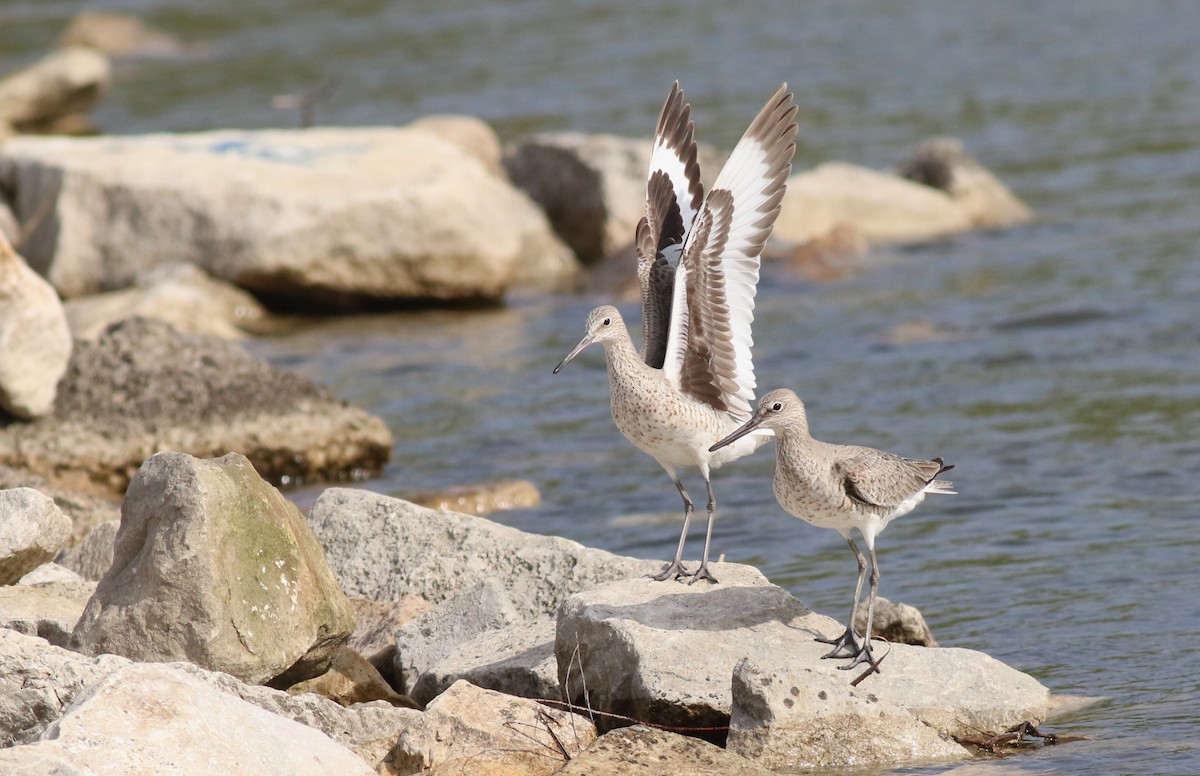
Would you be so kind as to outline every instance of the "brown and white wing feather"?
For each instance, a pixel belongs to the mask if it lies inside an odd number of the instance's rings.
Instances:
[[[637,228],[635,242],[638,255],[638,274],[643,305],[643,358],[651,367],[662,368],[670,320],[676,266],[687,234],[701,205],[703,196],[690,106],[685,101],[677,80],[673,85],[661,112],[655,135],[648,172],[646,210]]]
[[[784,83],[764,106],[734,149],[698,213],[696,223],[686,237],[680,264],[689,273],[688,310],[672,309],[671,338],[664,367],[669,377],[678,376],[680,389],[742,420],[750,418],[756,383],[751,355],[754,305],[761,253],[777,218],[795,150],[796,106]],[[675,318],[684,314],[692,318],[687,326],[675,327]],[[675,340],[676,332],[687,331],[687,341]],[[710,226],[706,231],[699,228],[704,222]]]

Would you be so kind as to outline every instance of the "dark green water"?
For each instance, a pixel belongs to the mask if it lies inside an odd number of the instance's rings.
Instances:
[[[1110,699],[1052,727],[1092,738],[1002,762],[1016,773],[1200,773],[1200,571],[1200,26],[1189,3],[608,2],[309,2],[132,0],[117,4],[185,38],[209,41],[205,58],[119,63],[115,88],[96,115],[110,133],[290,125],[295,117],[270,109],[270,97],[337,79],[317,119],[338,124],[400,123],[431,112],[463,112],[489,119],[506,138],[547,128],[648,135],[669,82],[680,77],[694,105],[699,139],[728,147],[777,81],[789,80],[801,104],[798,168],[835,158],[877,166],[897,163],[929,134],[953,134],[1037,210],[1030,226],[877,254],[880,266],[855,278],[815,286],[774,265],[763,272],[755,334],[760,387],[791,386],[805,396],[817,436],[953,461],[959,496],[931,500],[880,537],[883,595],[921,607],[942,644],[980,649],[1037,676],[1055,692]],[[506,310],[327,320],[253,349],[387,418],[397,437],[395,460],[370,489],[389,492],[505,477],[531,478],[543,493],[541,508],[498,516],[502,522],[631,555],[669,557],[678,531],[678,498],[661,469],[621,438],[608,417],[607,386],[598,350],[553,377],[549,371],[582,334],[583,317],[601,298],[515,296]],[[723,514],[713,543],[730,560],[752,563],[819,610],[845,616],[855,567],[840,539],[787,517],[770,495],[771,454],[764,452],[718,471],[714,483]],[[0,1],[0,68],[25,63],[45,49],[79,3]],[[888,332],[916,321],[945,333],[931,341],[889,345]]]

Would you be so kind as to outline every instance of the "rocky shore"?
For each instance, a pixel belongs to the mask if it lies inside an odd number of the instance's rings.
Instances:
[[[813,638],[840,632],[841,624],[812,610],[750,566],[719,564],[720,586],[694,586],[646,579],[659,562],[620,557],[559,538],[526,534],[480,517],[433,509],[359,489],[329,488],[305,517],[238,453],[210,459],[160,451],[139,467],[122,502],[120,523],[100,523],[81,546],[92,562],[74,564],[83,574],[51,561],[67,543],[73,526],[52,499],[30,487],[0,491],[0,759],[6,773],[113,771],[207,773],[220,766],[246,773],[664,773],[760,773],[960,760],[972,755],[957,739],[1047,717],[1050,692],[1033,678],[971,649],[892,644],[879,672],[859,680],[819,657],[825,647]]]

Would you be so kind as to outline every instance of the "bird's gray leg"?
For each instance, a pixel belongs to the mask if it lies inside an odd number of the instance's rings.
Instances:
[[[872,653],[871,646],[873,619],[879,582],[879,571],[874,546],[869,547],[871,562],[870,590],[866,624],[863,643],[849,664],[838,667],[842,669],[850,669],[863,663],[867,663],[877,668],[877,663]]]
[[[818,637],[817,641],[835,646],[830,652],[821,657],[826,658],[840,658],[853,657],[859,653],[861,649],[853,629],[867,568],[866,559],[850,536],[845,536],[846,540],[850,548],[855,555],[858,565],[858,575],[854,599],[849,622],[845,630],[841,636],[835,639],[827,639]]]
[[[704,547],[701,564],[695,573],[688,582],[689,586],[702,578],[717,585],[718,581],[708,568],[709,551],[715,516],[716,505],[710,479],[705,475],[708,498],[707,510],[708,514],[708,520]]]
[[[664,581],[668,579],[678,579],[689,574],[681,562],[690,522],[694,509],[694,505],[678,477],[672,474],[672,479],[683,500],[685,508],[685,516],[682,530],[676,553],[673,561],[665,566],[658,574],[651,575],[650,578],[657,581]]]

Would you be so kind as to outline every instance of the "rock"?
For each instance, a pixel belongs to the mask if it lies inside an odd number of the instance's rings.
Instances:
[[[742,657],[771,656],[785,665],[812,670],[806,684],[815,694],[824,691],[835,697],[855,677],[837,668],[841,661],[821,660],[829,647],[814,640],[814,635],[837,636],[843,627],[831,618],[813,613],[751,567],[722,563],[713,571],[723,584],[703,587],[661,584],[642,578],[610,583],[574,594],[561,607],[557,624],[556,647],[560,682],[574,703],[583,702],[581,675],[585,680],[592,709],[679,728],[726,725],[732,706],[729,677]],[[960,736],[971,730],[1000,730],[1024,720],[1040,721],[1045,716],[1049,693],[1036,680],[981,653],[963,649],[929,648],[890,644],[880,672],[865,679],[857,689],[908,713],[944,737]]]
[[[22,578],[22,584],[0,587],[0,627],[15,630],[27,635],[46,639],[50,644],[61,647],[68,646],[71,634],[85,607],[87,601],[95,590],[96,583],[83,580],[36,581],[36,571]]]
[[[136,278],[135,287],[67,300],[64,311],[75,339],[96,340],[113,323],[137,316],[165,321],[181,332],[196,334],[207,334],[234,340],[245,338],[247,329],[261,328],[267,317],[266,311],[254,297],[229,283],[212,279],[202,270],[190,264],[172,264],[146,271]]]
[[[874,635],[883,638],[892,643],[908,644],[936,648],[938,644],[920,611],[909,605],[901,603],[894,603],[880,596],[877,600],[872,631]],[[855,622],[855,627],[858,633],[865,632],[867,611],[865,607],[860,607]]]
[[[51,562],[39,566],[22,576],[18,581],[17,585],[39,585],[63,583],[74,584],[88,581],[72,570],[57,563]]]
[[[331,396],[325,389],[254,358],[237,345],[206,336],[180,334],[165,323],[138,318],[116,324],[94,343],[78,342],[67,371],[59,387],[54,414],[37,422],[0,427],[0,462],[116,494],[124,491],[141,462],[160,449],[174,449],[205,458],[235,450],[249,457],[261,474],[276,483],[345,478],[378,470],[391,454],[392,439],[384,421]]]
[[[9,125],[19,132],[41,132],[54,129],[63,119],[90,111],[111,83],[111,69],[107,56],[85,47],[71,46],[57,50],[30,66],[0,79],[0,123]]]
[[[866,263],[864,259],[869,253],[869,243],[866,237],[847,224],[839,223],[831,228],[829,232],[811,237],[807,242],[780,249],[779,243],[768,243],[768,249],[764,253],[764,260],[782,260],[802,274],[809,282],[826,282],[851,276]]]
[[[181,55],[187,52],[188,47],[171,35],[144,22],[135,16],[117,11],[105,10],[83,10],[74,16],[60,37],[59,44],[65,46],[84,46],[114,57],[152,56],[156,57]]]
[[[745,655],[780,651],[797,630],[811,640],[810,634],[838,630],[835,620],[812,612],[782,589],[772,585],[756,568],[721,562],[712,567],[720,585],[691,586],[662,583],[643,578],[608,583],[571,595],[562,605],[557,619],[556,646],[559,680],[568,700],[606,713],[626,716],[638,721],[678,727],[713,727],[727,724],[731,701],[729,678],[736,663]],[[597,724],[603,732],[622,723],[601,718]]]
[[[10,776],[92,776],[84,771],[74,765],[66,754],[34,745],[25,745],[0,750],[0,772]]]
[[[0,235],[0,350],[5,355],[0,361],[0,408],[21,419],[28,420],[48,414],[54,405],[57,386],[67,367],[72,348],[72,342],[61,302],[53,288],[42,278],[32,271],[4,238]]]
[[[989,171],[967,152],[961,140],[947,137],[938,137],[926,141],[919,146],[911,157],[899,166],[897,173],[903,177],[921,184],[947,192],[967,214],[974,226],[984,228],[1002,227],[1028,222],[1032,216],[1031,210]]]
[[[405,596],[396,601],[381,602],[363,598],[350,598],[355,613],[356,627],[346,645],[366,658],[392,688],[398,690],[404,687],[403,682],[396,677],[395,671],[396,641],[395,636],[398,629],[411,619],[432,609],[434,604],[416,596]]]
[[[81,690],[130,662],[124,658],[108,654],[90,658],[48,645],[44,640],[0,629],[0,747],[36,740],[50,723],[57,719]],[[244,684],[228,674],[207,671],[186,662],[160,665],[275,714],[319,730],[375,766],[384,760],[402,729],[421,715],[418,711],[396,708],[381,701],[346,708],[314,694],[292,695],[265,687]]]
[[[260,708],[320,731],[360,756],[374,767],[378,767],[388,756],[401,731],[421,718],[421,713],[410,708],[397,708],[383,701],[356,704],[345,708],[332,700],[310,693],[294,695],[267,687],[246,684],[227,674],[208,671],[190,664],[174,663],[169,667],[195,678],[209,686],[239,698]]]
[[[666,731],[638,725],[610,731],[601,736],[589,747],[570,761],[556,776],[660,776],[665,773],[674,776],[772,776],[773,772],[747,759],[708,742]]]
[[[475,638],[455,646],[444,656],[421,674],[410,693],[418,703],[427,704],[457,681],[465,680],[476,686],[514,696],[535,699],[557,699],[561,697],[555,651],[555,623],[549,620],[539,620],[486,631]]]
[[[496,482],[452,487],[439,491],[407,493],[409,501],[433,509],[444,509],[466,514],[481,516],[498,511],[536,507],[541,503],[540,494],[534,484],[526,480],[506,480]]]
[[[653,146],[650,139],[630,139],[601,134],[547,133],[530,137],[505,150],[503,163],[512,181],[543,207],[556,231],[571,248],[580,262],[591,264],[632,243],[637,223],[644,213],[646,193],[646,177]],[[706,183],[711,182],[723,164],[721,155],[707,145],[698,147],[700,167]]]
[[[0,628],[0,748],[36,740],[50,723],[58,719],[82,689],[130,662],[124,658],[108,655],[87,659],[73,652],[49,645],[45,640],[12,630]]]
[[[433,609],[414,618],[403,625],[396,631],[396,673],[402,680],[402,688],[411,689],[421,675],[449,653],[455,646],[471,640],[488,631],[515,623],[521,618],[499,580],[486,579],[438,604]]]
[[[849,682],[831,683],[813,667],[772,661],[772,669],[765,669],[749,656],[738,663],[734,670],[732,688],[733,704],[727,748],[774,771],[794,772],[803,769],[828,769],[902,764],[969,757],[968,750],[947,739],[906,710],[879,699],[871,689],[852,687]]]
[[[54,558],[71,535],[71,523],[51,498],[32,488],[15,488],[0,491],[0,585],[13,584],[27,573]]]
[[[36,746],[64,755],[71,764],[87,772],[205,774],[219,773],[320,775],[336,774],[374,776],[374,769],[365,761],[321,732],[253,706],[166,666],[134,664],[122,667],[86,688],[75,699],[62,718],[53,723]]]
[[[312,693],[331,700],[343,706],[380,700],[385,701],[396,707],[419,708],[418,704],[396,692],[367,660],[350,648],[343,646],[336,650],[329,668],[324,674],[298,683],[286,689],[292,695]]]
[[[354,627],[352,608],[337,584],[312,533],[297,508],[257,475],[247,458],[236,454],[202,461],[182,453],[163,452],[148,459],[129,486],[122,509],[122,522],[115,541],[113,566],[100,582],[74,632],[72,641],[83,654],[114,653],[142,661],[186,661],[231,674],[249,683],[272,683],[284,687],[323,673]]]
[[[438,114],[423,117],[408,123],[408,127],[428,132],[441,140],[452,144],[479,160],[492,174],[502,178],[506,176],[502,162],[502,149],[499,139],[494,130],[488,123],[476,117],[453,114]]]
[[[115,539],[120,525],[120,520],[109,520],[95,526],[88,534],[81,543],[70,549],[60,556],[60,562],[84,579],[97,581],[103,577],[112,565]]]
[[[343,589],[349,595],[387,601],[414,594],[437,604],[488,579],[500,580],[523,621],[554,616],[559,604],[570,594],[602,582],[640,576],[660,570],[662,562],[628,558],[589,548],[563,538],[532,535],[477,517],[427,509],[405,501],[360,490],[335,488],[327,489],[310,510],[309,520]]]
[[[408,128],[324,128],[303,130],[235,131],[94,138],[16,138],[6,143],[0,161],[0,186],[13,193],[14,214],[23,226],[46,208],[54,215],[31,227],[24,244],[27,260],[67,298],[126,286],[143,270],[165,263],[188,262],[275,303],[311,311],[318,308],[352,309],[384,305],[488,303],[500,300],[529,263],[549,282],[574,271],[574,260],[535,204],[472,155],[424,130]]]
[[[99,523],[119,519],[119,503],[111,495],[107,498],[55,484],[29,471],[0,464],[0,489],[20,487],[31,487],[53,498],[55,502],[71,520],[73,528],[69,544],[74,545],[80,541]]]
[[[831,162],[793,175],[789,179],[773,234],[776,239],[802,243],[827,234],[839,226],[850,227],[873,243],[909,243],[932,240],[968,230],[972,227],[971,219],[958,203],[945,193],[897,176],[843,163]]]
[[[590,745],[596,736],[594,726],[584,717],[544,706],[533,701],[504,695],[459,681],[431,703],[420,719],[401,732],[391,756],[391,766],[395,774],[412,774],[423,770],[457,764],[436,773],[510,773],[537,776],[554,773],[569,759]]]

